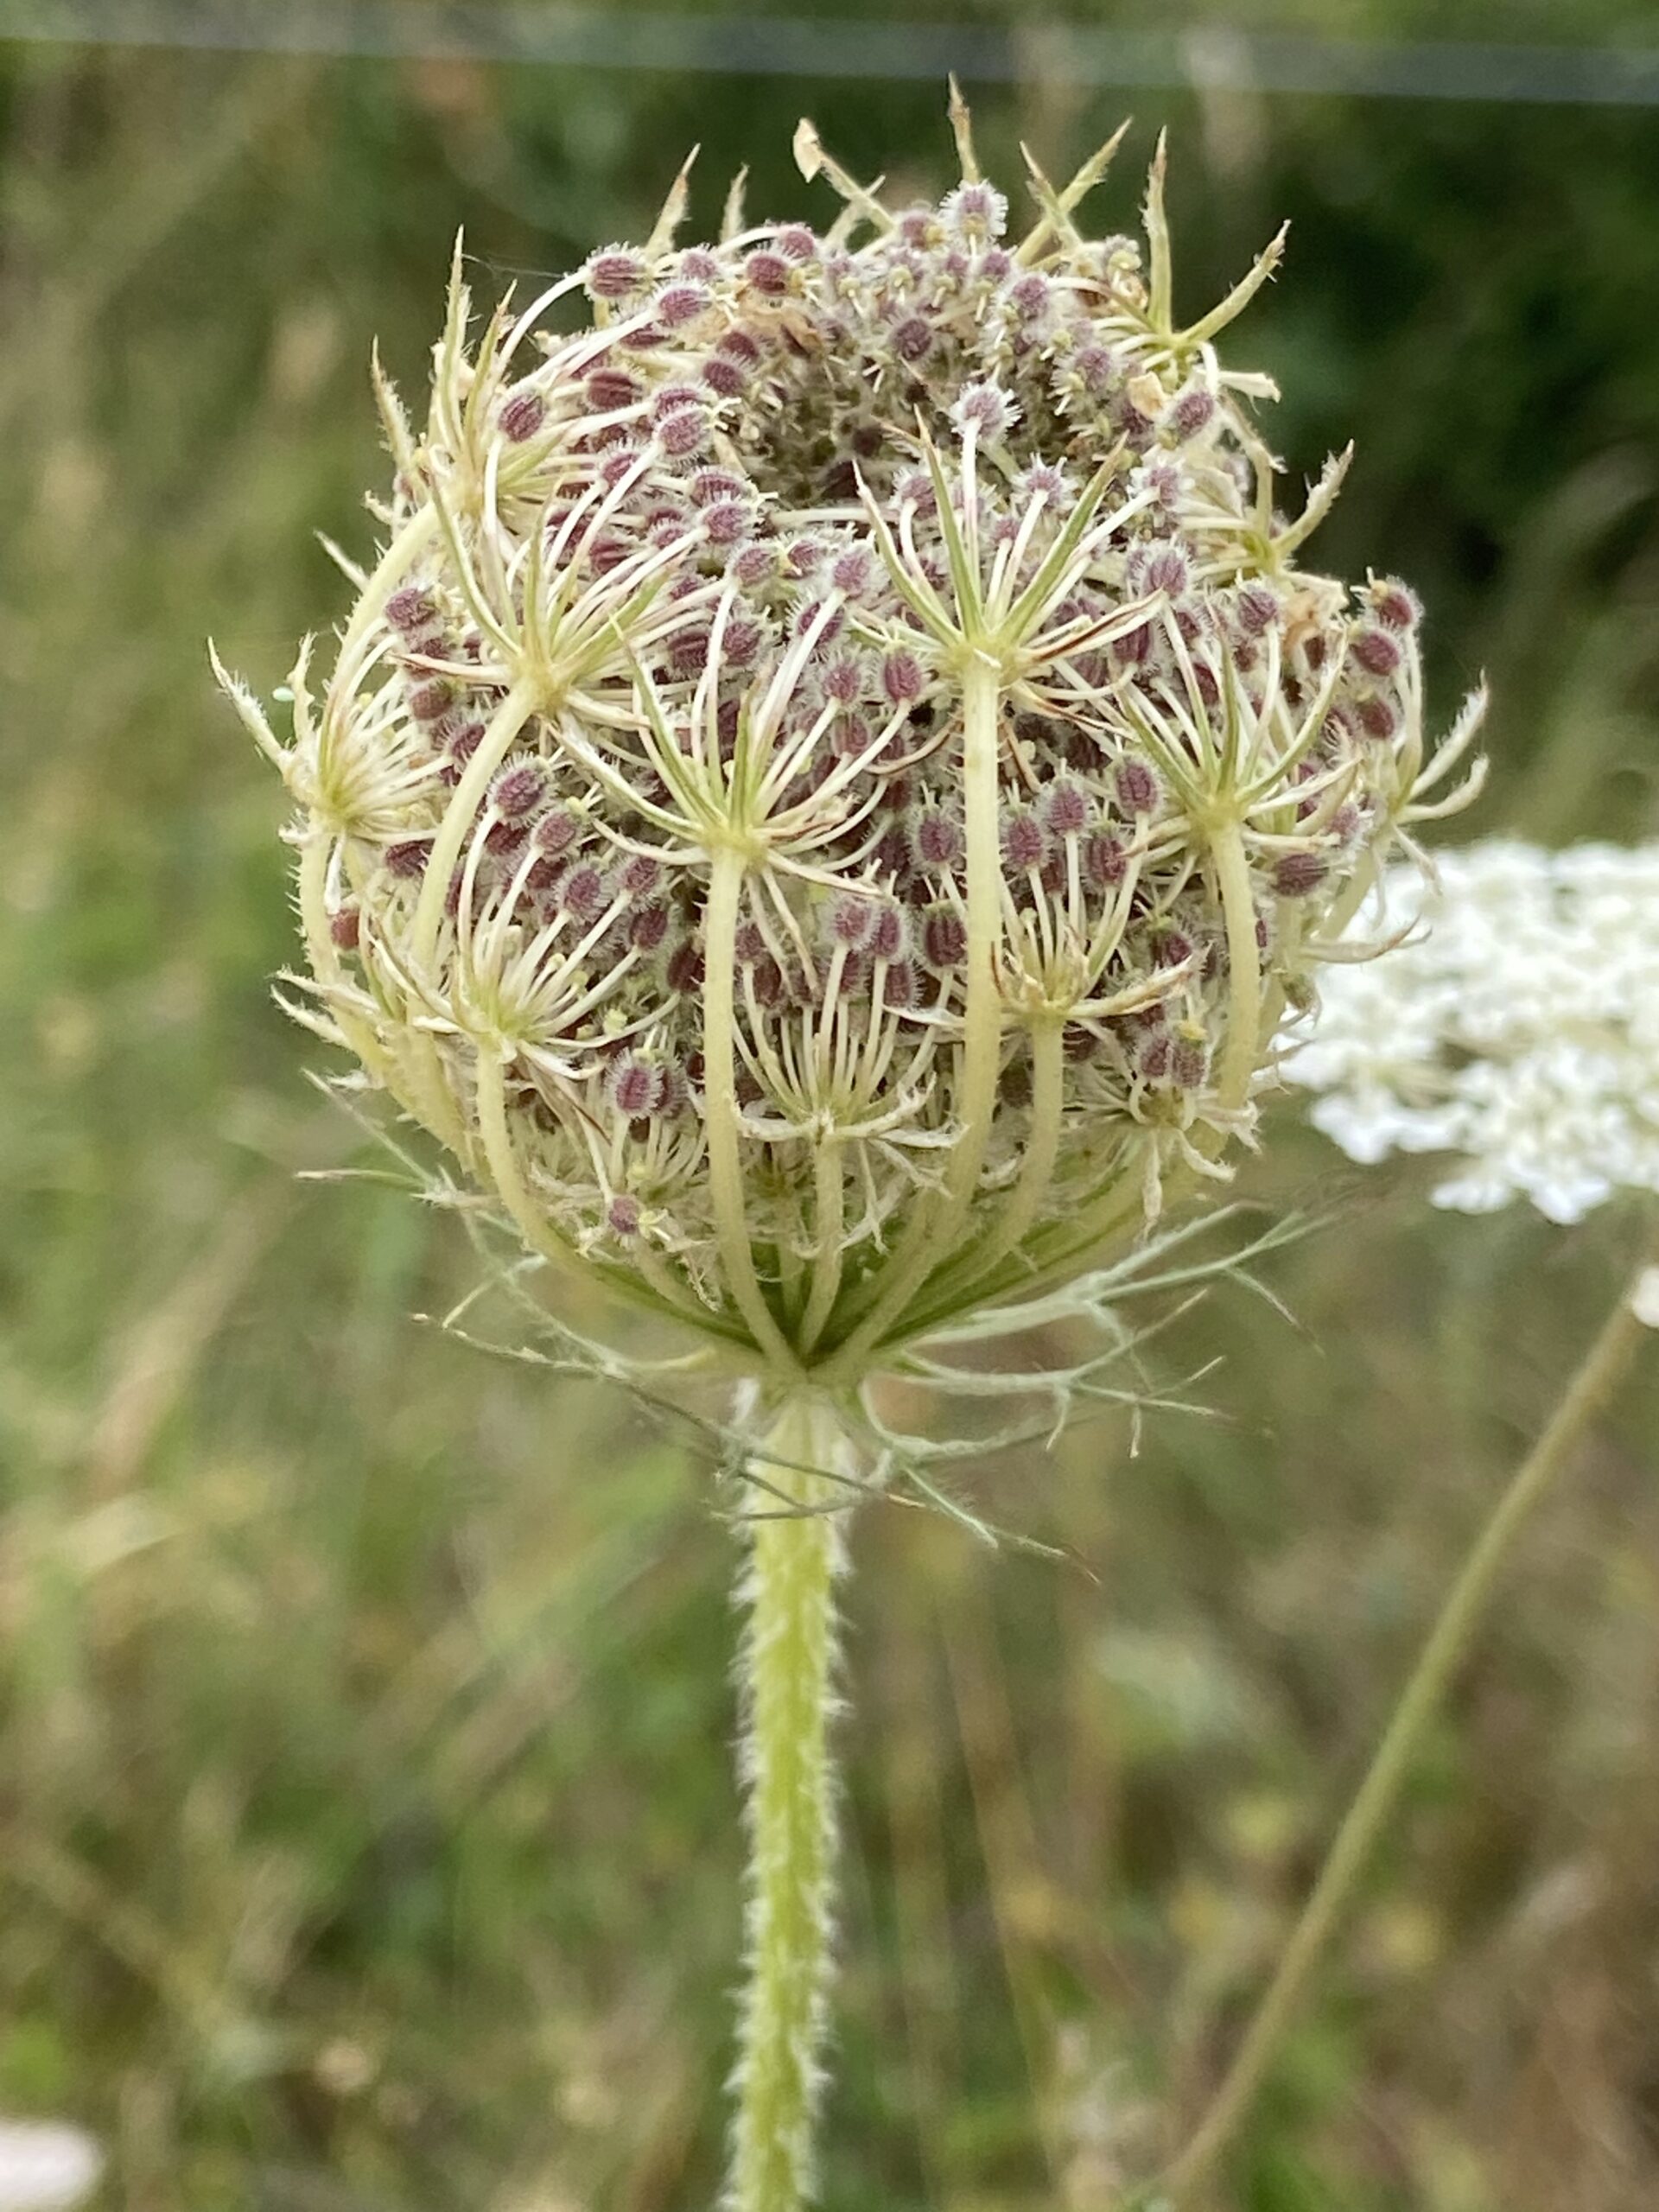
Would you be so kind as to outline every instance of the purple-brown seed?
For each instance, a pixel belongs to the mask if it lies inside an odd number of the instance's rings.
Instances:
[[[546,418],[547,404],[542,394],[532,388],[523,387],[507,395],[501,405],[498,419],[503,434],[510,442],[522,443],[533,437]]]

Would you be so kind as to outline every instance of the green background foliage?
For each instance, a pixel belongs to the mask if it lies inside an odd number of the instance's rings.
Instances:
[[[345,595],[312,532],[367,544],[359,493],[382,472],[364,371],[370,339],[417,391],[457,224],[482,291],[640,228],[694,137],[704,222],[741,161],[766,212],[823,213],[787,153],[803,110],[854,168],[922,190],[949,181],[938,86],[0,44],[0,2109],[83,2117],[111,2147],[107,2203],[150,2212],[664,2212],[710,2200],[738,1930],[726,1495],[705,1463],[609,1395],[498,1367],[422,1325],[467,1287],[471,1256],[453,1220],[372,1185],[296,1179],[360,1158],[353,1130],[302,1081],[315,1049],[271,1008],[264,981],[290,954],[278,793],[209,684],[204,636],[267,691]],[[828,2212],[1101,2212],[1191,2115],[1265,1968],[1452,1562],[1612,1291],[1630,1228],[1436,1217],[1412,1166],[1346,1183],[1287,1105],[1245,1195],[1339,1211],[1270,1271],[1301,1327],[1230,1287],[1169,1339],[1168,1371],[1219,1355],[1208,1420],[1103,1424],[969,1474],[974,1502],[1084,1564],[986,1554],[945,1521],[875,1507],[859,1522],[851,1598],[841,2075],[830,2102]],[[1425,594],[1441,713],[1483,664],[1495,682],[1493,789],[1472,826],[1564,839],[1656,835],[1659,146],[1651,110],[1141,90],[1131,101],[1043,78],[1014,86],[971,87],[986,151],[1012,180],[1022,136],[1054,170],[1135,106],[1140,123],[1098,219],[1127,227],[1154,125],[1173,130],[1179,298],[1196,313],[1289,215],[1289,264],[1231,346],[1285,385],[1272,435],[1299,474],[1354,433],[1360,454],[1323,550],[1334,569],[1397,569]],[[1529,1537],[1510,1597],[1464,1675],[1331,1975],[1215,2199],[1245,2212],[1636,2212],[1659,2194],[1659,1535],[1650,1371]],[[1640,10],[1353,4],[1273,18],[1344,34],[1581,41],[1640,30]]]

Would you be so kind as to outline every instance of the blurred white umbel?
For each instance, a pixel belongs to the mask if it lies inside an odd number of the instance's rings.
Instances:
[[[81,2130],[63,2123],[0,2120],[0,2212],[65,2212],[85,2202],[99,2178],[103,2164],[102,2153],[94,2140]]]
[[[1479,1213],[1522,1197],[1552,1221],[1572,1224],[1621,1192],[1659,1193],[1659,847],[1586,843],[1552,851],[1505,837],[1439,855],[1432,876],[1397,868],[1353,919],[1348,939],[1356,954],[1413,925],[1382,957],[1334,967],[1304,1043],[1286,1056],[1289,1080],[1320,1093],[1311,1118],[1354,1159],[1370,1164],[1395,1151],[1446,1154],[1454,1165],[1431,1193],[1436,1205]]]

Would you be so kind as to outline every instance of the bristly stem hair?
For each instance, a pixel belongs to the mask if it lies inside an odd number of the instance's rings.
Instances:
[[[750,1464],[747,1521],[747,1558],[739,1594],[747,1618],[737,1667],[741,1707],[740,1758],[749,1845],[749,1889],[746,1910],[747,1985],[741,1999],[729,2176],[724,2202],[729,2212],[796,2212],[811,2190],[813,2122],[823,2074],[819,2058],[827,2025],[836,1820],[834,1771],[827,1736],[836,1706],[835,1584],[845,1564],[844,1511],[850,1493],[836,1478],[848,1447],[832,1404],[822,1397],[797,1394],[778,1404],[763,1447]]]

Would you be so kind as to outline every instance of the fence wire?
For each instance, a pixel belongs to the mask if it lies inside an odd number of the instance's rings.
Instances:
[[[1186,86],[1274,93],[1643,107],[1659,105],[1659,47],[1507,45],[1451,41],[1402,42],[1249,32],[1215,23],[1170,33],[1130,32],[1065,22],[997,26],[898,21],[634,13],[513,0],[0,0],[0,40],[402,59],[442,58],[639,71],[829,79],[940,79],[951,70],[970,83],[1062,81],[1096,87]]]

